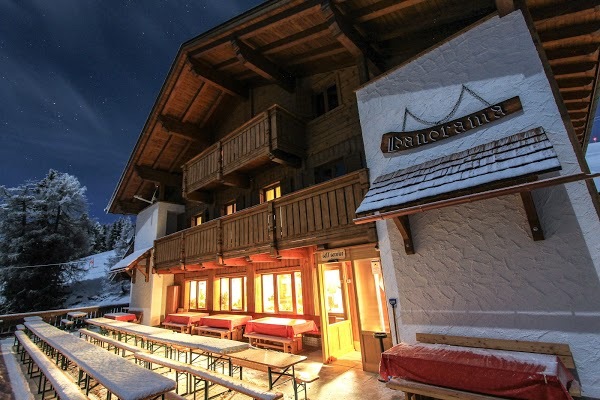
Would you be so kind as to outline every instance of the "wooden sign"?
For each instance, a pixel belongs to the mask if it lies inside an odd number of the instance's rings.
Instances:
[[[433,127],[415,131],[405,132],[390,132],[383,135],[381,145],[382,152],[387,153],[393,153],[402,151],[443,140],[479,127],[503,118],[518,111],[522,110],[522,105],[518,96],[490,106],[484,109],[460,118]]]
[[[320,254],[321,260],[322,262],[326,262],[342,260],[346,258],[346,254],[345,249],[339,249],[337,250],[330,250],[322,251]]]

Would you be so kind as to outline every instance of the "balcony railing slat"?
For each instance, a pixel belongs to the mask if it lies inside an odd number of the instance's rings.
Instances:
[[[339,240],[373,240],[373,225],[356,225],[352,222],[355,217],[355,209],[362,199],[366,188],[366,171],[359,171],[292,193],[267,203],[263,203],[157,240],[155,244],[155,263],[157,268],[167,268],[180,262],[183,236],[185,253],[184,263],[191,264],[217,260],[217,255],[222,255],[224,259],[241,257],[247,255],[269,252],[275,246],[280,249],[290,248]]]

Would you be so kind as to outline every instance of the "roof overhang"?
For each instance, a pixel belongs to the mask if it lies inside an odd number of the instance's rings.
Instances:
[[[133,269],[141,269],[141,271],[147,279],[149,275],[150,261],[151,254],[153,247],[145,247],[130,254],[125,257],[110,268],[109,273],[111,280],[115,276],[120,273],[129,272]]]

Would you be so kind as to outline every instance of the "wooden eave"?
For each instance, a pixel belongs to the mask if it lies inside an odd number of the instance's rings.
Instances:
[[[248,89],[265,84],[277,84],[291,92],[296,78],[357,64],[357,57],[365,57],[371,73],[380,73],[401,63],[461,30],[476,21],[496,11],[496,3],[492,0],[467,1],[461,0],[330,0],[271,0],[183,44],[175,59],[108,207],[108,211],[114,213],[139,212],[147,204],[132,199],[134,195],[150,197],[155,189],[155,182],[142,179],[134,170],[139,165],[169,173],[180,174],[182,165],[212,143],[215,138],[206,133],[227,104],[244,97]],[[529,0],[528,4],[534,17],[553,69],[562,77],[558,78],[560,90],[565,99],[591,103],[584,108],[571,105],[570,117],[577,122],[575,131],[582,146],[587,142],[593,114],[598,65],[598,44],[589,27],[595,25],[596,11],[588,0],[578,1],[579,6],[572,6],[570,0]],[[170,125],[197,129],[198,137],[188,134],[195,129],[186,129],[182,132],[169,131],[161,121],[164,116],[180,124]]]

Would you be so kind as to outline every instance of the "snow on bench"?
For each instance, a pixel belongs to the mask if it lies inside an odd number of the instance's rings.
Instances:
[[[107,343],[107,350],[111,351],[111,345],[115,350],[115,354],[117,354],[119,349],[123,350],[122,351],[121,355],[125,357],[125,352],[128,351],[132,353],[140,352],[140,351],[144,352],[147,351],[139,347],[123,342],[119,341],[95,332],[83,328],[78,331],[81,338],[84,334],[90,341],[94,340],[101,343],[100,347],[103,347],[103,343]]]
[[[198,326],[194,328],[194,329],[198,335],[217,337],[221,339],[231,339],[233,331],[225,328],[220,328],[205,326]]]
[[[233,391],[252,397],[253,399],[272,400],[283,398],[283,394],[278,392],[274,392],[263,387],[250,382],[245,382],[240,379],[219,373],[202,367],[189,364],[179,361],[169,359],[151,354],[135,353],[135,358],[146,362],[151,366],[152,363],[160,365],[177,371],[181,373],[187,373],[207,383],[209,382],[226,388]],[[205,392],[209,386],[206,383]]]
[[[43,386],[38,388],[42,393],[42,398],[44,398],[46,386],[47,380],[54,390],[58,398],[72,400],[88,400],[88,397],[82,393],[76,383],[69,378],[52,360],[48,359],[44,353],[34,344],[24,332],[18,331],[14,334],[26,353],[29,354],[30,359],[37,365],[44,377]]]
[[[190,327],[186,324],[177,323],[173,322],[163,322],[162,325],[167,328],[170,329],[175,328],[175,330],[179,330],[182,333],[188,333]]]
[[[251,346],[263,348],[270,348],[282,351],[286,353],[294,353],[294,354],[298,352],[298,338],[291,339],[291,338],[269,335],[257,333],[245,333],[244,337],[248,338]]]

